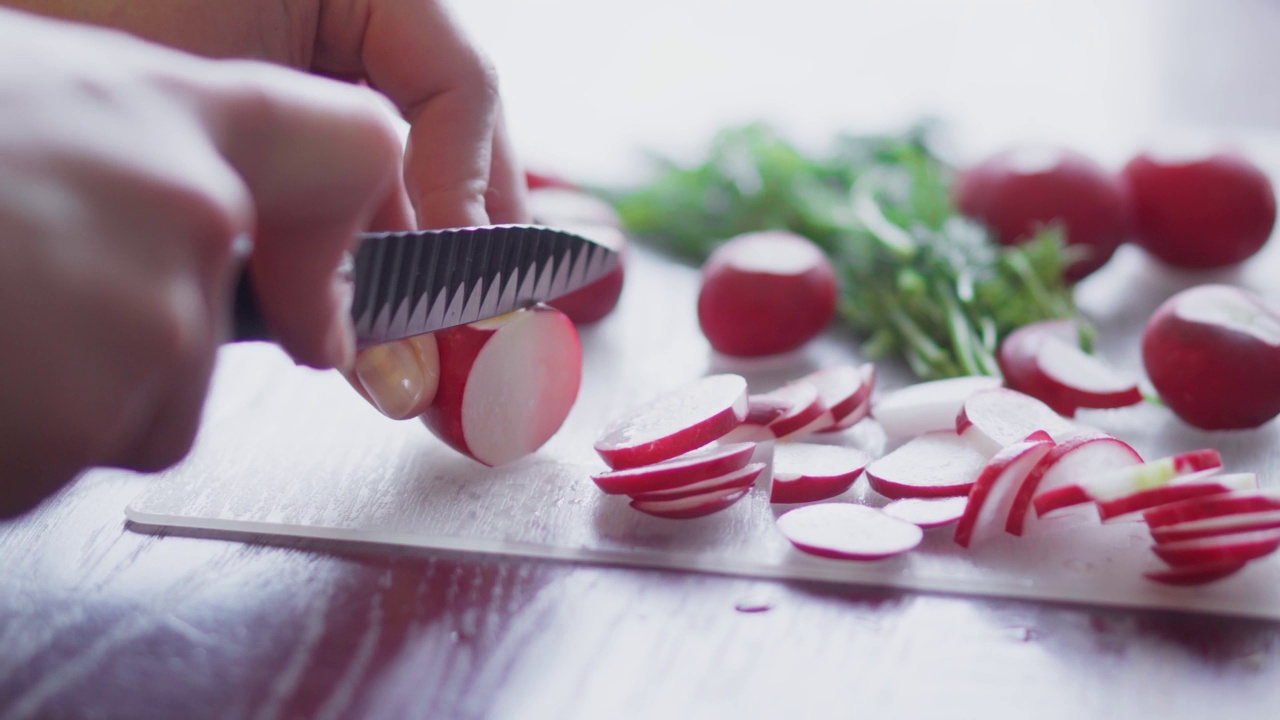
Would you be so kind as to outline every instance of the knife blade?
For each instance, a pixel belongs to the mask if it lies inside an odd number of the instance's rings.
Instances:
[[[361,234],[351,260],[350,274],[355,287],[351,313],[359,348],[498,316],[536,303],[553,300],[594,282],[618,267],[619,255],[614,249],[582,235],[559,229],[534,225],[495,225],[453,229]],[[256,302],[252,277],[245,271],[236,289],[234,341],[271,339]]]

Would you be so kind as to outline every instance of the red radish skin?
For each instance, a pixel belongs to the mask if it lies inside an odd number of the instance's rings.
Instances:
[[[815,371],[800,379],[816,388],[820,402],[825,408],[823,422],[818,429],[834,428],[837,423],[855,412],[871,393],[871,387],[864,383],[864,373],[860,367],[849,365],[840,365]]]
[[[683,520],[707,516],[725,510],[744,497],[750,491],[749,486],[735,489],[721,490],[698,495],[666,500],[632,500],[630,506],[637,511],[661,518]]]
[[[1200,565],[1189,565],[1151,571],[1144,573],[1144,577],[1155,582],[1175,586],[1191,586],[1202,585],[1222,579],[1234,574],[1245,567],[1246,561],[1225,561]]]
[[[1078,478],[1074,482],[1045,490],[1035,495],[1032,503],[1038,516],[1042,516],[1063,508],[1092,501],[1105,502],[1116,500],[1132,494],[1164,486],[1176,478],[1222,467],[1221,453],[1213,449],[1200,449],[1139,464],[1114,469],[1109,472]]]
[[[777,437],[768,426],[791,411],[794,406],[792,400],[786,397],[776,397],[765,394],[751,394],[748,399],[748,411],[742,423],[719,440],[723,443],[740,442],[763,442],[775,440]]]
[[[740,469],[748,464],[756,447],[755,443],[735,443],[727,445],[708,447],[663,462],[597,474],[592,479],[605,494],[626,494],[647,493],[695,484],[711,478],[715,478]]]
[[[1065,275],[1069,281],[1079,280],[1103,266],[1126,238],[1129,222],[1125,187],[1117,176],[1082,154],[1065,148],[1047,147],[1015,148],[992,156],[961,172],[956,185],[955,200],[961,212],[983,223],[1003,245],[1012,245],[1029,240],[1040,227],[1056,223],[1064,227],[1067,243],[1085,256],[1072,264]]]
[[[790,409],[786,413],[769,423],[767,427],[776,437],[781,438],[796,434],[811,427],[817,422],[821,420],[826,408],[823,404],[817,388],[810,383],[803,381],[795,381],[762,395],[790,405]]]
[[[1073,417],[1079,408],[1118,408],[1141,403],[1143,397],[1135,379],[1123,375],[1100,359],[1081,350],[1078,344],[1078,329],[1074,322],[1066,320],[1049,320],[1030,324],[1017,329],[1003,341],[998,353],[998,360],[1007,386],[1042,400],[1056,412],[1066,417]]]
[[[1030,436],[1026,441],[1012,444],[1002,449],[991,458],[978,476],[969,494],[965,512],[956,525],[954,541],[963,547],[968,547],[975,542],[990,536],[996,528],[1003,528],[1015,493],[1027,475],[1055,444],[1046,432],[1038,431]]]
[[[1127,443],[1104,433],[1096,433],[1069,438],[1052,448],[1028,474],[1015,494],[1005,525],[1006,532],[1016,536],[1023,535],[1031,515],[1033,500],[1038,493],[1065,486],[1074,485],[1079,478],[1088,477],[1100,472],[1110,472],[1117,468],[1143,463],[1140,454]]]
[[[433,402],[421,416],[421,420],[437,437],[461,453],[489,466],[506,465],[534,452],[558,431],[576,400],[581,381],[582,351],[577,332],[568,317],[547,306],[537,306],[483,321],[436,332],[440,364],[440,385]]]
[[[773,475],[770,496],[771,503],[781,504],[814,502],[834,497],[850,489],[870,460],[869,454],[855,448],[807,443],[778,444],[774,449],[773,464]]]
[[[763,231],[736,236],[715,250],[702,267],[702,283],[698,299],[698,317],[703,332],[713,349],[725,355],[748,357],[774,355],[797,349],[815,337],[827,327],[835,313],[837,293],[836,274],[830,262],[820,248],[806,238],[784,231]]]
[[[1162,304],[1147,323],[1142,339],[1142,357],[1146,372],[1162,400],[1179,418],[1193,426],[1208,430],[1247,429],[1261,426],[1280,414],[1280,374],[1274,371],[1280,364],[1280,311],[1251,292],[1227,285],[1201,285],[1178,293]]]
[[[1236,492],[1178,502],[1150,509],[1143,513],[1143,517],[1150,528],[1154,529],[1177,524],[1215,518],[1240,513],[1280,511],[1280,488],[1269,488],[1264,490]]]
[[[1276,218],[1276,202],[1272,185],[1266,174],[1243,156],[1228,151],[1192,158],[1165,158],[1149,153],[1137,155],[1124,168],[1122,176],[1128,187],[1134,222],[1134,234],[1139,245],[1164,263],[1180,268],[1201,269],[1225,267],[1240,263],[1257,253],[1272,234]]]
[[[767,465],[762,462],[754,462],[726,474],[690,484],[657,491],[632,494],[632,500],[645,501],[672,500],[713,493],[719,491],[748,487],[754,484]]]
[[[1100,518],[1104,521],[1110,521],[1166,504],[1179,501],[1240,490],[1257,489],[1256,475],[1249,473],[1222,474],[1215,468],[1172,480],[1165,486],[1143,490],[1113,500],[1099,501],[1097,505]]]
[[[1151,534],[1154,541],[1160,544],[1211,537],[1221,535],[1275,529],[1280,529],[1280,511],[1240,513],[1186,522],[1151,529]]]
[[[739,425],[746,416],[748,405],[746,380],[739,375],[722,374],[705,377],[659,396],[640,408],[616,420],[606,427],[595,445],[595,450],[612,469],[621,469],[660,462],[701,447],[722,437]]]
[[[777,521],[778,530],[798,549],[810,554],[833,559],[867,561],[879,560],[903,554],[917,547],[923,539],[923,531],[916,525],[890,516],[877,508],[847,503],[822,503],[799,507],[782,514]]]
[[[1080,429],[1039,400],[1027,394],[1005,388],[976,392],[965,400],[956,419],[956,431],[987,457],[993,456],[1002,448],[1024,440],[1037,431],[1048,433],[1054,440],[1059,441],[1080,433]]]
[[[935,431],[955,431],[956,419],[966,399],[979,391],[1001,388],[1002,382],[1000,378],[986,376],[967,376],[917,383],[887,394],[872,404],[871,414],[890,438],[909,438]]]
[[[856,397],[856,403],[850,411],[845,414],[837,416],[833,415],[834,421],[829,425],[818,428],[815,432],[828,433],[835,433],[851,428],[870,415],[871,402],[876,380],[876,370],[873,364],[868,363],[861,366],[859,370],[862,377],[862,385]]]
[[[544,171],[526,170],[525,175],[526,185],[529,190],[533,191],[545,188],[557,188],[571,190],[578,190],[577,185],[566,179],[556,174]]]
[[[1154,545],[1151,550],[1162,560],[1172,566],[1191,566],[1218,563],[1245,562],[1257,559],[1275,552],[1280,546],[1280,530],[1266,530],[1253,532],[1225,535]]]
[[[954,432],[944,431],[925,434],[911,440],[867,466],[866,473],[870,486],[878,493],[890,499],[967,496],[974,482],[986,464],[987,458]]]
[[[912,523],[924,529],[942,527],[956,523],[964,514],[968,501],[967,496],[939,498],[908,498],[893,501],[884,506],[883,511],[890,516]]]

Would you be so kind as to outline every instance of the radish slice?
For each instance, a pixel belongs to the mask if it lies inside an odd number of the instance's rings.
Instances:
[[[777,439],[772,430],[768,429],[769,424],[787,414],[793,407],[791,400],[784,397],[774,397],[763,394],[749,395],[747,413],[742,423],[720,439],[721,443],[744,442],[763,442]]]
[[[435,334],[440,364],[439,388],[433,401],[420,418],[431,432],[454,449],[488,466],[502,466],[533,453],[558,431],[575,402],[581,381],[582,355],[578,334],[569,318],[551,307],[540,305],[467,325],[452,327]]]
[[[777,525],[782,534],[796,547],[804,552],[828,558],[858,560],[879,560],[904,553],[918,546],[923,538],[923,531],[916,525],[890,516],[880,510],[866,506],[846,503],[824,503],[800,507],[789,511],[778,518]]]
[[[788,404],[790,408],[785,414],[769,423],[767,427],[776,437],[781,438],[796,435],[821,422],[823,414],[826,410],[816,386],[803,380],[792,382],[762,395],[767,398]]]
[[[879,494],[892,499],[967,495],[975,480],[986,464],[986,458],[969,443],[952,431],[927,433],[909,441],[888,454],[872,462],[866,469],[869,484]]]
[[[1109,472],[1091,476],[1077,478],[1074,482],[1049,489],[1036,495],[1032,502],[1038,516],[1043,516],[1058,509],[1091,501],[1108,502],[1141,491],[1165,485],[1175,478],[1222,467],[1222,460],[1218,451],[1211,449],[1202,449],[1113,470]]]
[[[948,525],[957,522],[963,515],[968,502],[968,496],[939,498],[910,498],[892,501],[882,509],[888,515],[911,523],[926,529]]]
[[[646,501],[671,500],[712,493],[718,491],[748,487],[753,484],[766,467],[765,463],[755,462],[723,475],[686,485],[663,490],[635,494],[631,496],[633,500]]]
[[[838,432],[852,427],[870,415],[871,400],[875,385],[876,377],[876,370],[873,364],[863,364],[859,369],[862,380],[862,387],[857,396],[857,401],[853,408],[846,414],[835,417],[834,422],[826,427],[819,428],[816,432]]]
[[[946,430],[954,431],[957,417],[966,399],[977,392],[999,388],[1002,383],[1001,378],[986,376],[965,376],[918,383],[889,393],[875,402],[871,410],[872,415],[890,438],[914,437],[925,433]]]
[[[955,542],[963,547],[969,547],[971,543],[989,536],[998,528],[1003,528],[1017,489],[1034,467],[1053,447],[1054,443],[1045,432],[1038,431],[1030,436],[1027,441],[1012,444],[996,453],[979,474],[969,494],[965,512],[957,524],[954,538]]]
[[[855,413],[869,398],[874,380],[874,368],[868,373],[865,369],[850,365],[841,365],[816,371],[805,376],[801,380],[812,385],[817,389],[820,401],[826,409],[822,416],[822,422],[817,424],[816,431],[820,432],[838,429],[837,425]],[[856,418],[854,422],[844,426],[849,427],[862,418]],[[865,382],[869,375],[872,383]]]
[[[1257,476],[1253,473],[1240,473],[1222,474],[1215,468],[1184,476],[1171,481],[1165,486],[1139,491],[1113,500],[1097,502],[1100,518],[1105,521],[1173,502],[1234,491],[1257,489]]]
[[[654,516],[670,519],[690,519],[709,515],[726,509],[746,495],[750,491],[749,486],[716,491],[674,499],[656,500],[632,500],[630,506],[636,510]]]
[[[1169,543],[1228,534],[1280,528],[1280,511],[1273,510],[1260,512],[1239,513],[1173,524],[1151,529],[1152,538],[1159,544]]]
[[[1144,520],[1153,529],[1181,523],[1224,516],[1239,513],[1274,511],[1280,511],[1280,488],[1269,488],[1264,490],[1228,493],[1178,502],[1150,509],[1144,513]]]
[[[830,498],[845,492],[851,487],[870,460],[869,454],[857,449],[832,445],[798,443],[776,445],[773,460],[773,476],[770,498],[771,503],[792,503],[813,502]]]
[[[610,467],[618,469],[651,464],[669,459],[703,446],[723,436],[741,423],[748,410],[747,385],[745,379],[736,374],[722,374],[705,377],[679,389],[660,396],[636,411],[617,420],[607,427],[595,445],[595,450]]]
[[[1007,533],[1021,536],[1031,515],[1032,503],[1037,494],[1061,487],[1075,484],[1079,479],[1113,471],[1117,468],[1139,465],[1143,460],[1138,452],[1125,442],[1106,434],[1099,433],[1072,437],[1057,445],[1040,461],[1023,482],[1014,498],[1005,526]]]
[[[1205,584],[1227,577],[1239,571],[1247,564],[1243,561],[1224,561],[1199,565],[1188,565],[1153,571],[1144,573],[1144,577],[1156,582],[1177,586],[1189,586]]]
[[[597,474],[592,479],[606,494],[631,494],[652,492],[691,485],[738,470],[748,464],[756,447],[755,443],[736,443],[701,449],[663,462]]]
[[[1116,408],[1140,403],[1143,398],[1135,380],[1124,376],[1100,359],[1079,349],[1078,328],[1074,322],[1067,320],[1049,320],[1026,325],[1012,332],[1001,345],[998,357],[1008,387],[1040,399],[1061,415],[1071,418],[1078,408]]]
[[[1076,426],[1041,401],[1027,394],[1005,388],[976,392],[965,400],[956,419],[955,430],[987,457],[992,457],[1004,447],[1023,441],[1034,432],[1042,431],[1058,442],[1081,432]]]
[[[1152,549],[1163,561],[1174,566],[1188,566],[1218,563],[1247,562],[1270,554],[1280,547],[1280,530],[1260,531],[1217,536],[1155,545]]]

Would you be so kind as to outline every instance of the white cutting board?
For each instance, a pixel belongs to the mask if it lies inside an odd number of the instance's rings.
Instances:
[[[584,332],[585,370],[581,398],[561,431],[540,452],[508,467],[491,470],[460,456],[432,437],[419,423],[387,421],[363,403],[338,375],[299,369],[270,346],[234,346],[223,351],[201,435],[189,459],[161,477],[127,508],[127,517],[138,525],[194,529],[234,537],[274,535],[790,579],[801,579],[941,592],[1185,610],[1280,619],[1280,556],[1271,556],[1220,582],[1195,588],[1173,588],[1145,580],[1142,571],[1163,567],[1150,551],[1150,538],[1139,522],[1104,526],[1090,519],[1037,538],[1000,537],[967,551],[953,544],[950,529],[929,530],[921,548],[904,556],[872,563],[820,559],[795,551],[775,528],[774,519],[787,506],[772,507],[762,486],[724,512],[693,520],[662,520],[630,510],[625,498],[602,495],[589,478],[604,467],[591,448],[601,425],[636,402],[710,372],[741,371],[759,392],[820,366],[857,360],[855,344],[835,331],[794,356],[745,364],[714,357],[698,331],[695,314],[697,272],[641,249],[630,257],[626,290],[617,312]],[[1127,368],[1138,368],[1137,332],[1158,302],[1176,289],[1215,277],[1177,276],[1157,268],[1138,252],[1125,250],[1106,270],[1080,288],[1080,304],[1100,324],[1102,354]],[[1274,484],[1280,447],[1276,422],[1256,431],[1212,434],[1194,431],[1155,406],[1082,413],[1080,420],[1117,434],[1150,458],[1207,445],[1220,449],[1230,470],[1257,470],[1264,484]],[[881,453],[884,438],[873,421],[865,421],[837,440]],[[1278,263],[1261,257],[1228,279],[1262,289]],[[910,380],[900,366],[880,364],[881,391]],[[842,499],[875,499],[862,480]]]

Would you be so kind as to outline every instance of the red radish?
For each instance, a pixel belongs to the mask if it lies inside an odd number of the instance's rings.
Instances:
[[[1173,566],[1203,565],[1213,563],[1247,562],[1270,554],[1280,547],[1280,529],[1259,531],[1216,536],[1154,545],[1152,549],[1160,559]]]
[[[954,537],[955,542],[963,547],[968,547],[975,541],[989,536],[998,528],[1003,528],[1016,492],[1028,474],[1053,447],[1054,443],[1047,433],[1040,431],[1034,433],[1025,441],[1012,444],[1002,449],[993,456],[978,476],[969,494],[965,512],[957,524]]]
[[[786,231],[762,231],[740,235],[728,241],[713,252],[702,268],[702,284],[698,300],[698,317],[703,333],[716,351],[730,356],[762,356],[783,353],[800,347],[825,329],[835,313],[837,290],[836,274],[829,260],[819,247],[805,238]]]
[[[1180,523],[1151,529],[1152,538],[1156,543],[1161,544],[1214,536],[1280,528],[1280,511],[1266,511],[1268,512],[1240,513]]]
[[[1270,238],[1276,219],[1276,201],[1272,186],[1266,174],[1244,157],[1230,152],[1220,152],[1193,158],[1167,158],[1147,153],[1138,155],[1127,164],[1122,173],[1130,193],[1135,235],[1139,245],[1168,265],[1193,269],[1217,268],[1237,264],[1254,255]]]
[[[576,330],[568,318],[555,309],[542,305],[467,325],[449,328],[436,333],[440,367],[440,384],[434,400],[420,418],[435,435],[461,453],[492,467],[507,464],[537,451],[561,426],[577,398],[582,372],[582,350]]]
[[[830,498],[848,491],[871,458],[859,449],[832,445],[797,443],[778,444],[774,449],[773,464],[773,475],[770,498],[771,503],[794,503],[813,502]]]
[[[863,369],[852,365],[840,365],[815,371],[803,377],[801,381],[810,384],[816,389],[820,401],[825,408],[822,420],[818,425],[819,430],[831,429],[854,413],[870,395],[871,386],[865,383]]]
[[[803,380],[791,382],[777,389],[756,396],[778,401],[790,405],[789,410],[766,426],[775,437],[782,438],[808,430],[821,420],[826,408],[822,403],[817,387]]]
[[[720,439],[721,443],[740,442],[762,442],[775,440],[776,436],[768,426],[791,411],[794,406],[792,399],[782,396],[771,396],[767,394],[749,394],[747,413],[742,423]]]
[[[942,430],[954,431],[957,417],[966,399],[977,392],[999,388],[1002,384],[1001,378],[986,376],[966,376],[918,383],[887,394],[874,403],[871,414],[890,438],[906,438]]]
[[[1223,285],[1202,285],[1177,293],[1159,307],[1146,326],[1142,340],[1142,357],[1148,376],[1164,402],[1185,422],[1205,430],[1256,428],[1280,414],[1280,374],[1274,371],[1280,364],[1280,311],[1244,289]]]
[[[866,473],[870,485],[876,492],[891,499],[966,496],[987,461],[986,457],[973,448],[971,444],[953,432],[943,431],[923,434],[911,440],[867,466]]]
[[[963,515],[968,502],[967,496],[931,498],[909,498],[892,501],[882,509],[888,515],[911,523],[926,529],[948,525],[957,522]]]
[[[1078,326],[1071,320],[1047,320],[1023,326],[1008,335],[999,348],[998,359],[1007,387],[1040,399],[1061,415],[1072,418],[1078,408],[1118,408],[1142,402],[1143,396],[1135,380],[1124,376],[1102,360],[1079,349]]]
[[[526,184],[530,192],[544,188],[558,188],[572,190],[578,190],[577,186],[573,183],[553,173],[530,170],[526,170],[525,173]]]
[[[1257,479],[1254,473],[1221,474],[1218,469],[1210,469],[1175,479],[1163,486],[1141,490],[1112,500],[1098,501],[1097,507],[1101,519],[1105,521],[1173,502],[1241,490],[1257,489]]]
[[[1064,148],[1026,147],[1006,151],[992,156],[962,172],[956,186],[956,203],[961,212],[984,223],[1002,244],[1011,245],[1029,240],[1040,227],[1057,223],[1064,227],[1066,242],[1084,256],[1071,265],[1066,274],[1067,280],[1079,280],[1104,265],[1127,236],[1128,218],[1125,189],[1119,178],[1082,154]]]
[[[582,190],[560,186],[544,186],[537,188],[531,188],[527,200],[527,206],[533,223],[557,227],[572,226],[602,226],[615,229],[622,229],[622,224],[616,212],[610,204],[602,199]]]
[[[1149,527],[1155,529],[1187,522],[1191,522],[1241,513],[1280,511],[1280,488],[1269,488],[1264,490],[1240,491],[1183,501],[1160,506],[1146,511],[1143,516]]]
[[[602,473],[593,476],[593,480],[602,491],[608,494],[628,494],[645,493],[691,485],[741,469],[750,461],[756,445],[748,442],[709,447],[691,452],[663,462]]]
[[[1043,402],[1027,394],[1005,388],[976,392],[965,400],[956,419],[956,431],[987,457],[991,457],[1002,448],[1025,439],[1036,431],[1046,432],[1054,439],[1060,441],[1080,432],[1076,426],[1055,412]]]
[[[1072,482],[1039,492],[1032,501],[1037,514],[1041,516],[1059,509],[1092,501],[1106,502],[1115,500],[1147,490],[1164,486],[1176,478],[1222,467],[1222,459],[1218,451],[1211,449],[1201,449],[1125,467],[1117,468],[1108,472],[1075,478]]]
[[[557,226],[591,239],[619,253],[619,262],[615,268],[591,283],[572,292],[552,300],[548,303],[565,313],[578,325],[589,324],[603,319],[618,305],[625,282],[625,267],[628,254],[628,240],[621,230],[601,225],[575,225],[562,223]]]
[[[1138,452],[1125,442],[1104,433],[1096,433],[1076,436],[1065,440],[1050,450],[1027,476],[1015,494],[1005,526],[1007,533],[1022,536],[1031,513],[1033,499],[1037,494],[1056,488],[1075,484],[1079,479],[1113,471],[1117,468],[1141,464],[1142,459]]]
[[[777,526],[784,536],[797,548],[807,553],[829,558],[855,560],[878,560],[901,554],[917,547],[923,538],[923,531],[916,525],[890,516],[880,510],[868,506],[846,503],[823,503],[799,507],[788,511],[778,518]]]
[[[1239,571],[1246,565],[1246,561],[1224,561],[1197,565],[1187,565],[1146,572],[1144,576],[1153,581],[1176,586],[1189,586],[1205,584],[1227,577]]]
[[[850,428],[870,415],[871,399],[874,390],[876,378],[876,370],[873,364],[867,363],[858,368],[862,380],[860,388],[855,397],[856,401],[848,412],[838,415],[833,414],[834,421],[831,425],[818,429],[818,432],[836,432]]]
[[[707,493],[673,499],[655,500],[631,500],[630,505],[633,509],[654,516],[670,519],[689,519],[706,516],[730,507],[749,492],[749,486],[715,491]]]
[[[754,462],[722,475],[683,486],[650,492],[636,493],[631,496],[633,500],[644,501],[671,500],[710,494],[719,491],[749,487],[758,479],[767,464],[760,462]]]
[[[748,406],[746,379],[734,374],[720,374],[706,377],[664,394],[608,425],[595,444],[595,450],[611,468],[620,469],[661,462],[703,446],[723,436],[737,426],[745,418]],[[517,355],[513,362],[525,360]]]

